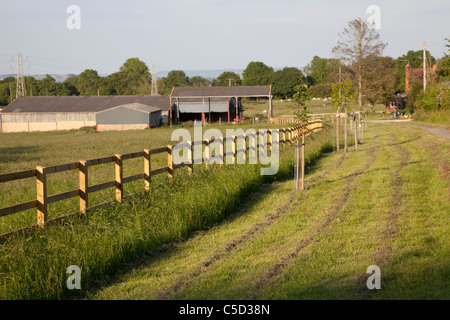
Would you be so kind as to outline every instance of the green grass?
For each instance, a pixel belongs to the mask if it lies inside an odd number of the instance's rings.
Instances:
[[[450,229],[448,192],[450,185],[448,173],[448,160],[450,153],[449,141],[408,125],[370,124],[358,152],[334,153],[322,158],[310,167],[306,182],[307,190],[297,194],[292,193],[293,181],[289,179],[264,186],[248,197],[239,210],[230,215],[221,223],[159,253],[147,256],[123,269],[103,287],[89,293],[89,299],[450,299],[450,241],[448,236]],[[379,265],[382,272],[381,290],[369,291],[365,284],[368,277],[367,267],[374,264]]]
[[[444,126],[448,129],[450,128],[450,109],[445,109],[447,110],[432,111],[428,111],[418,110],[414,113],[414,120],[418,122],[428,123],[432,124],[436,124]]]
[[[89,288],[97,287],[126,264],[168,242],[180,241],[196,230],[201,230],[218,222],[239,207],[249,193],[256,190],[261,184],[278,180],[293,173],[293,148],[287,148],[282,152],[279,173],[273,177],[261,176],[258,165],[236,165],[214,166],[206,172],[200,165],[196,166],[192,177],[188,177],[185,170],[178,170],[173,184],[166,184],[163,176],[161,181],[152,181],[153,186],[150,192],[143,192],[126,199],[123,203],[106,206],[94,211],[85,218],[73,217],[64,220],[59,224],[40,231],[20,234],[7,238],[1,247],[0,264],[0,299],[39,299],[72,298],[83,296]],[[24,162],[10,163],[6,168],[24,168],[35,162],[46,160],[43,165],[74,161],[73,157],[80,157],[83,151],[87,158],[134,151],[140,142],[149,142],[139,146],[138,150],[160,146],[170,131],[162,128],[143,131],[110,133],[106,134],[66,132],[60,136],[56,133],[29,135],[29,139],[21,144],[36,145],[35,153],[27,160],[23,157]],[[329,129],[308,137],[308,165],[325,152],[331,150]],[[71,291],[66,288],[66,268],[73,264],[81,266],[83,292]],[[56,179],[51,193],[59,188],[68,186],[67,177]],[[10,226],[24,217],[17,215],[8,222]],[[70,149],[81,144],[84,148],[75,152]],[[41,148],[51,140],[54,144],[47,149]],[[62,210],[67,211],[70,207],[62,205]],[[11,191],[8,202],[14,199]],[[99,155],[99,149],[107,154]],[[142,190],[142,184],[135,187]],[[9,144],[3,139],[2,144]],[[98,179],[102,176],[100,171]]]
[[[32,169],[38,166],[49,166],[103,157],[161,147],[170,144],[177,143],[170,140],[171,134],[175,128],[162,127],[149,130],[141,130],[109,132],[97,132],[89,130],[78,130],[55,132],[18,133],[0,134],[0,173],[6,173]],[[0,184],[0,208],[36,199],[36,184],[35,177],[16,181]],[[48,177],[48,195],[54,194],[78,188],[78,170],[73,170],[68,172],[53,174]],[[36,220],[36,210],[32,209],[10,216],[0,218],[0,234],[35,224]],[[111,180],[115,178],[114,163],[90,167],[89,172],[89,184],[93,185]],[[79,210],[79,200],[75,198],[49,205],[49,219]],[[133,175],[143,172],[143,158],[124,161],[124,176]],[[114,189],[110,189],[90,194],[90,206],[96,205],[115,198]],[[249,128],[276,128],[280,126],[262,124],[247,124],[212,126],[223,131],[224,136],[227,129],[241,128],[245,130]],[[152,155],[152,169],[167,166],[167,154]],[[143,190],[144,181],[137,181],[125,185],[125,194],[135,193]],[[154,178],[156,184],[166,182],[168,177],[161,175]],[[190,130],[193,138],[193,126],[184,125],[179,127]]]

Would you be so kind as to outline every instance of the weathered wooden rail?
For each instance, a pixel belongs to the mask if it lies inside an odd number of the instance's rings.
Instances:
[[[188,142],[185,147],[190,147],[189,163],[173,164],[172,151],[175,145],[170,145],[154,149],[145,149],[141,151],[87,160],[80,160],[76,162],[46,167],[38,166],[34,169],[4,174],[0,174],[0,183],[3,183],[30,178],[36,178],[36,184],[37,188],[36,199],[6,207],[0,208],[0,217],[6,216],[36,208],[37,212],[37,225],[24,228],[25,229],[38,226],[43,228],[50,221],[59,220],[68,216],[76,214],[86,215],[88,211],[108,203],[116,201],[120,203],[124,198],[124,184],[143,179],[145,183],[145,190],[150,190],[152,176],[167,173],[169,182],[173,181],[174,175],[174,170],[188,166],[188,173],[192,174],[194,167],[194,146],[199,144],[205,147],[206,160],[211,158],[209,146],[216,141],[204,140],[192,143]],[[48,195],[48,176],[53,174],[73,170],[79,170],[79,188],[52,195]],[[253,148],[245,141],[249,136],[242,135],[221,139],[220,157],[224,160],[224,156],[230,155],[234,164],[240,151],[246,160],[246,152]],[[310,121],[306,127],[296,127],[284,129],[279,129],[279,142],[284,145],[288,142],[292,142],[304,133],[308,134],[322,128],[322,120]],[[79,196],[79,211],[48,220],[48,205]],[[89,186],[89,171],[91,167],[114,162],[115,170],[115,179]],[[115,199],[95,206],[89,206],[89,194],[109,188],[115,188]],[[144,173],[123,177],[124,161],[143,157]],[[167,166],[153,169],[151,165],[151,156],[167,152]],[[267,145],[270,151],[272,148],[272,130],[267,130]],[[257,147],[264,144],[264,136],[256,132],[256,141]],[[226,140],[231,140],[231,150],[223,151]],[[239,137],[242,142],[242,148],[237,148]],[[205,161],[207,169],[210,161]]]

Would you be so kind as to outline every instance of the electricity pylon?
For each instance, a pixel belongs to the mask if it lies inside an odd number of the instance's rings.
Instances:
[[[156,65],[154,63],[152,66],[152,80],[151,95],[156,95],[158,94],[157,89],[157,77],[156,73],[157,73],[156,69]]]
[[[17,57],[17,84],[16,95],[16,99],[20,97],[26,96],[26,90],[24,77],[23,72],[23,61],[22,54],[18,52]]]

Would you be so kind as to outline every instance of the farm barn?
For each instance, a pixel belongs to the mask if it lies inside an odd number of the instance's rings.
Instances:
[[[168,123],[170,114],[177,115],[176,106],[172,104],[172,112],[169,112],[170,108],[170,100],[169,96],[28,96],[19,98],[4,108],[0,115],[1,125],[1,132],[23,132],[63,130],[78,129],[87,126],[96,126],[96,117],[97,113],[112,109],[116,107],[137,103],[149,107],[160,109],[160,113],[156,112],[160,117],[160,121],[148,119],[148,123],[151,127],[154,124]],[[136,114],[136,110],[142,114],[143,106],[138,109],[128,106],[121,110],[128,110],[130,114],[130,119],[122,117],[126,122],[124,125],[132,125],[131,114]],[[153,118],[155,110],[149,108]],[[117,124],[118,119],[113,123],[111,119],[111,124]],[[134,124],[143,124],[139,122]]]
[[[240,121],[243,117],[243,107],[240,102],[240,98],[248,97],[253,98],[264,97],[269,99],[269,104],[270,116],[272,116],[272,93],[271,86],[232,86],[230,87],[180,87],[174,88],[170,96],[171,102],[175,102],[178,107],[177,113],[173,118],[178,118],[182,121],[193,120],[203,120],[209,122],[219,121],[220,120],[230,122]]]
[[[115,107],[96,113],[96,127],[97,131],[126,130],[142,129],[160,126],[162,122],[161,112],[160,108],[150,106],[139,103],[132,103]]]

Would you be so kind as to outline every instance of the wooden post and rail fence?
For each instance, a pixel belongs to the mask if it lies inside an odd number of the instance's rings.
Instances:
[[[152,176],[167,173],[169,183],[174,180],[174,171],[183,167],[188,167],[188,173],[192,174],[194,170],[194,146],[200,144],[205,147],[207,156],[211,157],[210,150],[210,144],[215,141],[205,140],[187,143],[190,148],[188,163],[174,164],[172,156],[173,145],[152,149],[146,149],[142,151],[99,158],[46,167],[38,166],[34,169],[4,174],[0,174],[0,183],[4,183],[29,178],[35,178],[37,187],[36,194],[36,199],[6,207],[0,208],[0,218],[6,216],[36,208],[37,212],[37,225],[26,227],[21,230],[37,227],[44,228],[48,222],[57,221],[69,216],[77,214],[86,215],[88,211],[103,205],[114,202],[122,202],[124,198],[124,184],[143,179],[145,190],[150,190]],[[56,194],[48,195],[48,176],[54,174],[78,169],[79,175],[79,188]],[[79,196],[79,211],[71,213],[48,220],[48,205]],[[89,186],[89,171],[92,167],[113,162],[115,169],[115,179]],[[239,152],[243,153],[244,161],[246,161],[246,152],[250,151],[250,147],[246,142],[247,135],[230,137],[233,163],[235,163]],[[115,199],[95,206],[89,206],[89,195],[95,192],[110,188],[115,188]],[[123,177],[124,161],[143,157],[144,173]],[[284,129],[279,129],[280,135],[279,143],[292,143],[305,132],[299,127]],[[167,166],[155,169],[151,168],[151,156],[167,152]],[[309,133],[322,129],[322,120],[311,121],[307,126]],[[267,130],[267,144],[270,151],[272,147],[272,130]],[[259,141],[255,136],[257,145],[264,145],[264,136],[257,132],[256,136],[259,136]],[[243,138],[243,147],[239,151],[237,147],[238,138]],[[221,157],[228,154],[223,152],[224,141],[228,138],[223,138],[220,149]],[[205,161],[207,170],[210,161]],[[20,230],[14,230],[9,234]]]

